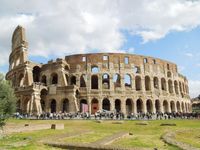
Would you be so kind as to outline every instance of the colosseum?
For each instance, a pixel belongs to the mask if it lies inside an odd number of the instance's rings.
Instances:
[[[12,50],[9,59],[9,70],[6,76],[7,80],[10,80],[15,91],[17,99],[17,111],[23,113],[36,114],[44,112],[88,112],[92,114],[99,110],[104,110],[122,112],[125,114],[142,112],[145,113],[149,112],[153,113],[160,112],[191,112],[191,103],[189,95],[188,81],[184,76],[178,73],[177,65],[168,61],[150,57],[123,53],[103,53],[79,54],[67,56],[63,59],[50,60],[45,64],[32,62],[28,60],[28,44],[25,33],[25,29],[19,25],[15,30],[12,37]]]

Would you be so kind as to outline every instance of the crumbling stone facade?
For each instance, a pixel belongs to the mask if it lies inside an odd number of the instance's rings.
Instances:
[[[13,34],[12,41],[12,51],[9,58],[10,67],[8,72],[6,78],[11,81],[16,95],[18,99],[17,105],[20,112],[25,113],[31,113],[35,114],[45,112],[66,112],[89,111],[92,115],[98,110],[111,110],[120,111],[126,114],[130,113],[147,112],[191,112],[191,104],[189,94],[188,82],[185,76],[178,74],[177,65],[173,63],[156,58],[144,56],[123,53],[104,53],[82,54],[67,56],[63,59],[58,59],[55,61],[50,61],[46,64],[41,64],[29,61],[27,56],[28,50],[28,43],[25,36],[25,29],[18,25]]]

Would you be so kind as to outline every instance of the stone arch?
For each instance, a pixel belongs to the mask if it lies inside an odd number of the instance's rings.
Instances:
[[[169,105],[167,100],[164,100],[163,103],[163,109],[164,113],[168,113],[169,111]]]
[[[21,100],[19,98],[16,103],[16,112],[22,113],[21,112]]]
[[[99,103],[97,99],[95,98],[93,98],[91,102],[91,114],[95,114],[99,109]]]
[[[132,99],[127,99],[126,102],[126,114],[129,114],[133,112],[133,104]]]
[[[51,84],[58,84],[58,77],[57,73],[52,73],[51,76]]]
[[[39,82],[40,80],[40,76],[41,68],[38,66],[34,66],[33,69],[32,74],[33,72],[33,82]]]
[[[183,82],[182,84],[182,88],[184,93],[185,93],[185,87]]]
[[[109,74],[105,73],[102,75],[102,85],[104,89],[109,89],[110,87],[110,78]]]
[[[169,70],[167,73],[167,77],[170,78],[172,77],[171,72]]]
[[[80,87],[86,87],[86,75],[84,74],[82,74],[80,78]]]
[[[125,88],[126,87],[131,88],[131,82],[132,82],[130,74],[125,74],[124,79]]]
[[[23,86],[24,82],[23,84],[24,79],[24,75],[22,74],[20,74],[19,77],[18,81],[19,79],[19,85],[20,87]]]
[[[166,91],[167,90],[166,87],[166,82],[165,78],[162,78],[161,81],[161,86],[162,90]]]
[[[55,99],[52,99],[50,105],[51,113],[56,113],[57,103]]]
[[[148,99],[146,102],[146,104],[147,112],[152,113],[153,113],[153,105],[152,100]]]
[[[25,113],[29,113],[30,99],[29,98],[25,98],[24,100],[23,98],[23,102],[22,106],[23,104],[22,108],[22,112]]]
[[[46,107],[45,104],[48,92],[46,89],[42,89],[40,93],[40,100],[42,112],[44,112]]]
[[[170,101],[170,104],[171,112],[176,112],[175,106],[175,102],[174,101]]]
[[[157,99],[155,102],[155,108],[157,113],[161,112],[161,105],[159,100]]]
[[[151,89],[150,77],[149,76],[145,76],[145,89],[146,91],[150,91]]]
[[[110,111],[110,103],[109,99],[105,98],[106,99],[103,99],[102,105],[102,109],[109,111]]]
[[[176,102],[177,112],[181,112],[181,108],[180,103],[179,101]]]
[[[76,75],[75,77],[74,75],[70,77],[70,84],[72,85],[76,85]]]
[[[136,102],[137,109],[137,113],[141,113],[144,112],[143,101],[140,99],[139,98]]]
[[[173,87],[172,80],[168,80],[168,87],[169,93],[173,93]]]
[[[91,89],[98,89],[98,76],[96,75],[92,75],[91,78]]]
[[[174,83],[175,93],[178,94],[179,94],[178,89],[178,83],[175,79]]]
[[[185,109],[184,102],[181,103],[182,111],[184,113],[185,113]]]
[[[47,85],[47,82],[46,75],[42,75],[41,82],[42,83],[45,85]]]
[[[88,112],[89,111],[88,104],[87,100],[85,99],[81,99],[80,102],[80,112]]]
[[[62,112],[69,112],[69,101],[66,97],[65,100],[64,98],[62,102],[62,106],[61,109],[62,107]]]
[[[121,78],[119,74],[115,74],[113,78],[113,80],[115,88],[117,87],[121,87]]]
[[[117,99],[115,101],[115,108],[116,112],[120,112],[121,110],[121,100]]]
[[[98,66],[95,66],[95,65],[91,67],[91,71],[94,75],[95,74],[99,72],[99,70]]]
[[[142,90],[142,88],[141,77],[140,76],[136,76],[135,79],[135,85],[136,91],[138,91]]]
[[[180,81],[179,83],[179,88],[181,94],[182,92],[182,86]]]
[[[153,81],[154,83],[154,87],[155,89],[159,89],[159,82],[158,77],[154,77]]]

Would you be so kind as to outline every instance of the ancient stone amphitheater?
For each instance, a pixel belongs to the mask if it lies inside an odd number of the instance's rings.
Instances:
[[[45,112],[83,112],[87,111],[92,114],[99,110],[107,110],[121,112],[125,114],[143,112],[143,113],[150,112],[191,112],[191,104],[189,95],[188,82],[185,76],[178,73],[177,66],[176,64],[156,58],[144,56],[123,53],[104,53],[82,54],[66,56],[65,59],[58,59],[55,61],[51,60],[46,64],[32,62],[28,60],[28,44],[25,35],[24,27],[18,26],[13,33],[12,42],[12,51],[9,58],[10,67],[8,72],[6,78],[11,81],[16,95],[18,99],[17,103],[18,111],[25,113],[33,113],[33,114]]]

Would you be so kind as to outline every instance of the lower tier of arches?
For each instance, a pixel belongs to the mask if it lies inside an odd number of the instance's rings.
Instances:
[[[43,100],[41,99],[39,103],[32,106],[39,107],[37,113],[46,112],[54,113],[63,112],[69,113],[70,112],[88,112],[91,114],[95,114],[97,111],[102,110],[121,112],[125,114],[129,114],[134,113],[134,114],[141,113],[170,113],[175,112],[188,113],[192,111],[191,109],[191,105],[189,102],[185,102],[182,100],[163,100],[155,99],[157,100],[147,99],[130,99],[132,98],[122,99],[119,98],[115,99],[104,98],[102,99],[94,98],[89,100],[85,99],[80,99],[76,101],[68,99],[69,98],[64,98],[60,100],[58,99],[49,99]],[[21,101],[18,107],[21,112],[25,113],[29,113],[30,104],[27,100],[25,101]],[[37,111],[32,108],[32,112],[36,112]]]

